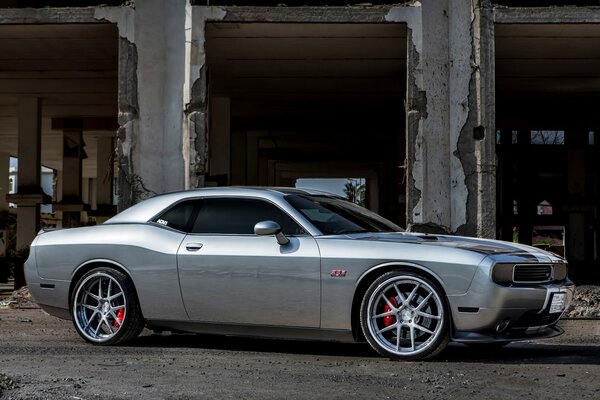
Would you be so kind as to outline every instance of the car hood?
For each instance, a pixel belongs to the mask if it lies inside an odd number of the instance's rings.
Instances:
[[[553,253],[530,246],[521,244],[496,240],[474,238],[458,236],[426,234],[407,232],[400,233],[376,233],[354,234],[346,236],[352,239],[357,240],[402,243],[413,243],[426,246],[437,246],[461,249],[487,255],[494,255],[498,258],[507,257],[517,257],[523,261],[536,262],[564,262],[564,259]]]

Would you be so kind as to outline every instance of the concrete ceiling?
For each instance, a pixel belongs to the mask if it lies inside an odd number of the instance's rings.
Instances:
[[[363,99],[367,97],[383,99],[391,97],[404,98],[406,75],[406,26],[401,24],[322,24],[210,23],[206,27],[207,37],[206,46],[210,77],[211,93],[215,95],[228,96],[240,99],[260,99],[280,102],[284,100],[335,101],[341,99]]]
[[[580,94],[600,92],[600,25],[586,24],[531,24],[527,25],[497,24],[495,28],[496,36],[496,91],[501,95],[505,93],[525,93],[532,94],[561,93]]]
[[[0,25],[0,151],[17,155],[17,98],[21,96],[39,96],[42,100],[42,164],[58,170],[62,169],[62,131],[51,130],[51,117],[117,117],[118,43],[118,34],[116,26],[111,24],[75,24],[51,25]],[[84,162],[84,176],[95,177],[95,135],[114,135],[116,132],[85,132],[87,158]]]

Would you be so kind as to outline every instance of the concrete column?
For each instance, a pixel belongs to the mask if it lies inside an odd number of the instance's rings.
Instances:
[[[478,7],[474,9],[474,19],[473,23],[474,35],[473,39],[475,62],[477,66],[474,71],[475,96],[470,97],[476,99],[476,106],[470,105],[477,110],[475,126],[472,131],[475,142],[476,174],[477,195],[469,198],[476,199],[476,204],[469,207],[469,216],[476,214],[476,235],[480,237],[497,238],[496,220],[497,216],[497,166],[495,129],[495,56],[494,45],[495,39],[493,11],[493,6],[490,0],[481,0]]]
[[[95,211],[89,214],[96,217],[98,224],[103,222],[115,214],[117,210],[112,204],[113,198],[113,182],[114,174],[113,170],[114,158],[114,141],[113,137],[107,136],[102,136],[97,138],[97,176],[95,180],[95,191],[96,207]]]
[[[97,142],[97,168],[96,191],[96,198],[97,208],[99,208],[103,205],[112,205],[113,193],[113,161],[114,142],[112,137],[98,137]]]
[[[139,118],[133,138],[132,173],[129,178],[135,190],[133,202],[158,193],[184,189],[184,165],[182,153],[183,139],[183,101],[182,90],[185,78],[185,53],[186,39],[185,34],[186,0],[145,0],[135,5],[135,43],[137,50],[137,70]]]
[[[230,111],[231,103],[230,98],[222,97],[213,97],[210,103],[211,114],[210,141],[209,145],[210,163],[209,172],[213,179],[217,179],[224,184],[229,184],[231,181],[231,142],[230,119]]]
[[[186,42],[186,66],[183,99],[185,106],[184,132],[183,150],[185,173],[185,188],[192,188],[205,186],[205,181],[209,168],[209,120],[208,75],[206,63],[205,42],[205,25],[207,20],[219,20],[224,18],[226,13],[223,9],[216,7],[192,7],[188,3],[185,22]]]
[[[18,185],[17,194],[23,197],[14,202],[18,205],[17,214],[17,251],[28,246],[35,237],[39,229],[40,210],[39,205],[42,201],[43,193],[41,187],[41,100],[37,98],[20,98],[18,107],[18,125],[19,129],[18,146],[18,172],[17,179]]]
[[[68,129],[63,130],[63,154],[62,177],[62,198],[60,206],[56,208],[63,211],[62,222],[64,228],[81,226],[81,211],[83,210],[82,191],[82,161],[84,152],[83,133],[82,127],[78,128]]]
[[[422,50],[410,41],[408,55],[407,122],[407,152],[408,164],[407,215],[409,226],[418,231],[454,233],[495,237],[495,177],[493,75],[493,33],[492,8],[478,0],[458,2],[439,0],[421,3]],[[417,28],[413,24],[408,30]]]
[[[4,210],[8,209],[8,202],[5,196],[9,194],[10,186],[9,176],[10,160],[10,153],[4,152],[0,152],[0,210]]]

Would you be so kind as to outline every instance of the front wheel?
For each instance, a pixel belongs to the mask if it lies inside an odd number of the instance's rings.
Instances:
[[[73,293],[71,310],[75,327],[78,333],[88,342],[101,345],[111,345],[124,343],[138,336],[144,326],[144,320],[132,285],[128,278],[122,273],[113,269],[101,267],[92,270],[85,274],[77,283]]]
[[[373,282],[366,292],[362,301],[360,319],[362,330],[369,344],[380,354],[396,360],[419,360],[433,357],[445,348],[449,340],[449,316],[446,310],[442,291],[433,283],[425,277],[409,271],[392,271],[381,276]]]

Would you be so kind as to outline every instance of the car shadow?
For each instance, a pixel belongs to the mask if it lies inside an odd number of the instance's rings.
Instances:
[[[547,344],[535,342],[517,342],[501,348],[489,348],[471,347],[459,344],[451,344],[436,358],[440,361],[485,363],[504,364],[527,364],[531,365],[546,364],[569,364],[592,365],[600,365],[600,345],[583,344],[579,345],[565,344]]]
[[[366,343],[344,343],[321,341],[312,341],[294,340],[199,334],[174,334],[151,334],[141,336],[131,342],[129,346],[140,347],[169,347],[262,353],[283,353],[320,356],[331,356],[357,358],[371,358],[384,360]],[[471,347],[455,343],[450,343],[446,349],[430,362],[491,363],[496,364],[563,364],[600,365],[600,345],[541,344],[536,342],[514,343],[502,348],[491,348]]]

